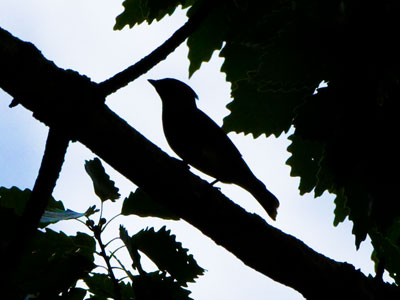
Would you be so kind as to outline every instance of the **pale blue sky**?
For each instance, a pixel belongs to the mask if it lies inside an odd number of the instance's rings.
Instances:
[[[185,14],[181,12],[160,22],[115,32],[113,28],[115,17],[123,10],[122,1],[83,0],[2,0],[0,4],[0,26],[22,39],[34,43],[48,59],[52,60],[60,67],[74,69],[98,82],[104,80],[142,58],[166,39],[185,22]],[[311,194],[300,198],[297,188],[299,180],[289,176],[290,168],[284,164],[290,154],[285,150],[289,144],[285,136],[265,139],[264,135],[255,140],[250,136],[229,134],[232,139],[253,171],[280,200],[281,204],[277,221],[273,225],[302,240],[315,250],[338,261],[346,261],[361,269],[366,274],[373,272],[373,266],[370,260],[371,248],[370,243],[363,243],[359,251],[355,251],[354,238],[351,234],[352,225],[347,221],[336,228],[333,227],[333,196],[327,195],[314,200]],[[230,101],[228,84],[219,70],[222,60],[216,56],[189,80],[188,71],[187,49],[185,44],[150,72],[107,99],[107,104],[122,117],[155,144],[172,155],[163,135],[161,123],[161,103],[154,89],[146,80],[173,77],[189,83],[199,96],[198,106],[219,124],[229,112],[224,106]],[[190,251],[201,266],[208,270],[196,283],[190,286],[193,298],[198,300],[241,299],[255,299],[296,300],[304,298],[293,290],[277,283],[245,266],[235,257],[184,222],[167,222],[167,226]],[[32,187],[39,167],[47,132],[47,128],[32,118],[31,113],[19,106],[12,109],[7,108],[12,98],[0,90],[0,186]],[[91,205],[98,203],[83,165],[85,160],[93,158],[93,154],[82,145],[75,143],[70,146],[62,173],[54,194],[55,198],[63,201],[68,208],[81,212]],[[270,223],[270,220],[250,194],[236,186],[217,184],[226,195],[249,211],[258,213]],[[121,216],[107,234],[110,238],[116,235],[119,221],[125,225],[131,235],[146,226],[162,227],[165,221]],[[116,182],[124,198],[136,187],[106,164],[107,171]],[[72,220],[54,227],[69,233],[85,228]],[[106,207],[108,217],[116,214],[119,208],[109,203]]]

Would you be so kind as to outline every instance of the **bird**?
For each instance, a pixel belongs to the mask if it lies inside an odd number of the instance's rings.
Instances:
[[[248,191],[261,205],[272,219],[276,221],[277,211],[280,202],[252,172],[244,160],[241,154],[222,128],[217,125],[214,121],[196,106],[197,95],[193,89],[181,81],[171,78],[165,78],[157,80],[149,79],[150,84],[153,86],[160,97],[162,102],[162,123],[165,137],[172,150],[187,164],[216,179],[212,184],[218,181],[225,183],[232,183],[237,185]]]

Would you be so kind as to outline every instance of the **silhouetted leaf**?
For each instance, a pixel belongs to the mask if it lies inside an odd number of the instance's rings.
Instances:
[[[263,52],[259,47],[255,47],[246,43],[230,42],[229,40],[220,52],[220,56],[224,58],[224,61],[221,67],[221,71],[225,73],[227,81],[231,82],[232,86],[232,93],[237,87],[238,81],[243,80],[247,80],[250,73],[254,73],[258,68],[261,62],[260,57]]]
[[[114,202],[117,199],[119,199],[120,195],[118,192],[120,190],[115,186],[115,182],[111,180],[108,174],[106,174],[105,170],[101,162],[98,158],[93,158],[95,159],[89,161],[85,161],[85,169],[89,176],[91,177],[96,195],[103,201],[110,200]]]
[[[114,284],[112,280],[108,275],[104,274],[99,274],[95,273],[88,276],[84,279],[85,283],[89,288],[89,292],[95,295],[89,299],[98,299],[98,300],[102,299],[106,300],[110,298],[116,299],[116,295]],[[130,283],[125,283],[121,280],[118,284],[119,288],[119,292],[121,296],[121,300],[131,300],[135,299],[132,287]]]
[[[28,202],[32,192],[28,189],[23,190],[23,191],[16,187],[12,187],[8,189],[4,187],[0,187],[0,206],[4,208],[8,208],[13,210],[16,216],[22,216],[25,207]],[[52,197],[51,197],[47,206],[46,210],[44,214],[45,216],[47,211],[59,211],[57,212],[65,211],[64,205],[61,201],[57,201]],[[44,222],[40,224],[40,228],[46,227],[50,222]]]
[[[337,195],[334,201],[336,206],[334,211],[335,215],[335,218],[333,223],[336,227],[339,223],[343,222],[350,212],[349,208],[347,206],[347,199],[345,195],[344,194],[344,189],[342,188],[338,193],[337,191]]]
[[[188,38],[187,45],[189,49],[188,57],[190,62],[189,71],[189,78],[200,68],[202,62],[208,62],[215,50],[220,50],[226,37],[229,28],[229,24],[227,18],[230,14],[226,11],[230,8],[223,0],[219,2],[216,2],[211,11],[203,21],[200,27]],[[189,17],[197,7],[193,6],[188,12]]]
[[[155,20],[159,21],[160,20],[167,15],[171,15],[180,4],[183,9],[193,4],[194,0],[126,0],[123,2],[124,10],[116,19],[116,23],[113,30],[121,30],[124,26],[128,25],[131,27],[140,24],[145,21],[150,24]]]
[[[46,232],[37,231],[36,235],[22,258],[20,266],[15,272],[13,282],[20,295],[37,294],[44,299],[49,299],[54,298],[62,292],[66,293],[69,289],[75,285],[76,281],[82,278],[95,267],[93,254],[95,250],[95,242],[93,238],[83,233],[79,233],[75,236],[68,236],[61,232],[58,233],[46,228]]]
[[[225,131],[234,131],[238,133],[251,134],[255,137],[265,134],[268,136],[272,134],[278,136],[282,133],[288,131],[291,125],[291,122],[294,116],[294,108],[301,103],[302,99],[305,95],[305,91],[300,91],[294,90],[289,92],[281,91],[275,91],[271,89],[261,90],[255,81],[248,80],[244,80],[237,83],[236,89],[232,91],[232,96],[234,100],[226,106],[231,112],[224,120],[223,127]]]
[[[396,282],[400,282],[400,248],[399,244],[400,236],[400,219],[398,219],[393,225],[390,229],[387,235],[385,236],[375,231],[372,235],[372,241],[375,251],[375,262],[383,261],[385,269],[389,272],[390,276],[396,280]]]
[[[0,205],[5,208],[9,208],[14,210],[15,214],[21,216],[23,213],[26,205],[29,199],[31,194],[31,190],[27,189],[23,190],[23,191],[16,187],[7,188],[3,187],[0,187]]]
[[[317,174],[319,170],[319,162],[321,158],[323,150],[323,146],[317,142],[305,140],[298,135],[292,134],[288,139],[292,141],[291,145],[287,148],[288,152],[292,153],[291,157],[285,163],[291,167],[291,176],[300,176],[300,183],[299,188],[300,194],[310,193],[315,187],[317,183]]]
[[[141,217],[155,217],[172,220],[179,220],[179,218],[166,208],[155,201],[142,190],[143,189],[138,188],[134,193],[131,192],[129,196],[125,198],[123,204],[121,214],[124,215],[129,215],[133,214],[137,215]]]
[[[48,204],[46,209],[41,219],[40,229],[47,226],[51,223],[55,223],[62,220],[75,219],[84,216],[89,216],[96,212],[95,206],[90,207],[86,212],[82,213],[78,213],[68,209],[65,209],[63,204],[61,201],[57,201],[52,197],[51,197]],[[27,189],[23,190],[23,191],[16,187],[13,187],[8,189],[4,187],[0,187],[0,206],[4,208],[8,208],[13,210],[17,216],[21,216],[28,201],[31,195],[31,190]]]
[[[227,107],[232,113],[224,119],[224,130],[229,131],[242,132],[246,134],[251,133],[255,138],[262,134],[279,136],[282,132],[287,132],[292,124],[295,108],[302,103],[305,96],[311,95],[322,79],[320,65],[315,62],[315,57],[310,50],[310,45],[302,34],[306,35],[308,39],[312,37],[309,29],[310,25],[298,18],[293,21],[293,7],[289,4],[277,5],[272,2],[253,3],[247,8],[240,6],[243,12],[237,14],[238,21],[231,21],[231,24],[239,24],[231,28],[232,31],[220,55],[226,58],[221,69],[227,74],[227,78],[232,84],[232,95],[234,99]],[[302,31],[301,27],[307,28]]]
[[[368,196],[366,191],[361,183],[355,177],[354,180],[351,184],[346,185],[345,189],[347,200],[346,205],[349,209],[349,218],[353,223],[353,228],[352,232],[356,238],[355,242],[357,250],[362,242],[366,239],[368,233],[369,217],[371,213],[371,200]]]
[[[137,299],[162,299],[185,300],[189,300],[193,299],[189,297],[190,291],[183,288],[172,278],[158,272],[154,272],[143,275],[134,276],[132,281],[133,287],[134,292]]]
[[[138,250],[142,252],[154,262],[160,270],[168,272],[181,285],[186,286],[186,282],[194,282],[194,279],[203,274],[204,270],[197,264],[192,255],[189,255],[187,249],[183,248],[181,244],[175,240],[175,235],[171,235],[169,230],[166,230],[165,225],[157,232],[152,228],[141,231],[129,238],[128,234],[122,226],[120,229],[120,236],[127,247],[134,261],[138,259],[137,252]]]

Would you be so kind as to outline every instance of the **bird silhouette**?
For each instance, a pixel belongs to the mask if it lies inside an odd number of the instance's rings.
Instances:
[[[162,120],[164,133],[168,143],[174,152],[186,163],[206,174],[224,183],[233,183],[243,188],[252,194],[255,199],[260,203],[272,219],[276,219],[279,202],[275,196],[269,191],[261,181],[256,178],[243,159],[241,154],[223,130],[210,118],[203,112],[197,108],[196,103],[197,96],[193,89],[184,83],[178,80],[170,78],[156,80],[147,80],[154,86],[162,101]]]

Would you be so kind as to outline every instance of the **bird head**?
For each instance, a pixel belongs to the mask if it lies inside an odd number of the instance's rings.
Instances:
[[[153,85],[160,97],[164,105],[172,106],[177,107],[196,107],[195,100],[199,98],[196,93],[189,86],[182,82],[176,79],[170,78],[164,78],[166,79],[155,80],[149,79],[148,81]]]

